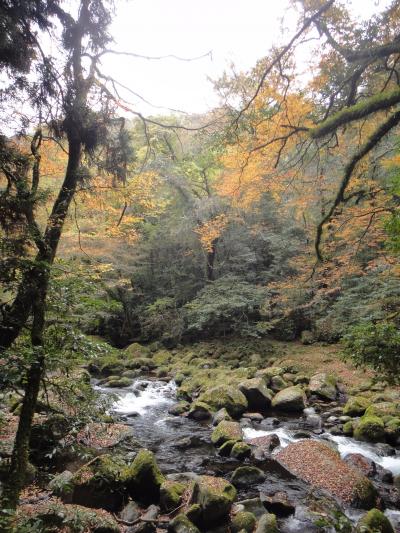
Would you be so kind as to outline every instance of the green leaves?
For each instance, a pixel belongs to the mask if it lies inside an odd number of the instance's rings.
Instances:
[[[394,322],[385,321],[374,323],[370,322],[362,323],[352,327],[343,339],[344,347],[344,354],[352,360],[356,366],[368,366],[373,368],[384,376],[390,382],[398,382],[400,374],[400,331]]]

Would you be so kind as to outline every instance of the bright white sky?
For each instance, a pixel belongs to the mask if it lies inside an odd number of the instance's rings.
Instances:
[[[154,104],[190,112],[203,112],[217,105],[218,101],[208,78],[217,79],[234,63],[237,71],[247,70],[254,66],[257,60],[265,56],[272,43],[286,43],[293,33],[295,15],[287,0],[116,0],[116,16],[111,30],[115,39],[114,49],[154,56],[173,54],[183,57],[197,57],[212,50],[212,59],[208,57],[190,63],[169,59],[154,61],[117,56],[110,56],[103,60],[104,70]],[[353,0],[351,4],[357,15],[367,18],[384,4],[387,0]],[[158,114],[164,110],[151,108],[132,96],[131,100],[140,112]]]

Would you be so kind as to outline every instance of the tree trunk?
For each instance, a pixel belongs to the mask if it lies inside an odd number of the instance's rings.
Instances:
[[[45,320],[46,301],[50,275],[50,269],[55,257],[62,230],[79,178],[79,171],[81,159],[81,142],[72,140],[69,144],[69,158],[63,185],[54,204],[47,226],[44,237],[45,246],[43,252],[39,252],[35,260],[35,264],[25,275],[20,284],[16,298],[8,313],[4,318],[0,335],[0,349],[7,349],[17,337],[33,311],[33,320],[31,330],[31,339],[34,352],[36,356],[27,373],[24,395],[8,478],[3,490],[0,520],[0,529],[6,531],[12,531],[12,512],[17,508],[20,492],[24,485],[29,457],[29,444],[32,424],[45,366],[43,339]]]
[[[217,245],[218,239],[215,239],[211,244],[211,249],[207,252],[206,261],[207,261],[206,268],[207,280],[210,281],[214,281],[215,277],[214,267],[217,249]]]

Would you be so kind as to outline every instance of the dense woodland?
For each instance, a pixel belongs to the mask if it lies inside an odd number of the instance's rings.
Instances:
[[[141,448],[131,466],[120,463],[120,449],[111,475],[103,457],[76,439],[87,427],[107,427],[107,438],[122,427],[112,410],[113,397],[102,393],[97,384],[116,390],[129,386],[141,375],[175,381],[182,410],[173,414],[204,422],[224,408],[227,418],[216,419],[223,425],[246,412],[266,414],[248,390],[262,377],[263,401],[279,409],[276,397],[288,388],[295,389],[313,406],[313,399],[335,401],[343,419],[334,424],[337,433],[391,446],[396,456],[400,442],[400,269],[400,151],[400,1],[381,3],[370,20],[354,20],[345,0],[292,0],[298,26],[283,42],[267,51],[250,72],[227,71],[213,86],[220,99],[219,107],[199,116],[177,112],[144,116],[129,101],[129,90],[102,70],[102,58],[108,54],[125,54],[128,66],[134,51],[114,50],[109,28],[118,2],[87,0],[72,3],[59,0],[0,0],[1,133],[0,138],[0,441],[1,531],[133,531],[149,533],[163,528],[178,533],[219,530],[268,532],[289,531],[265,504],[270,518],[252,519],[248,510],[229,510],[208,524],[205,500],[193,495],[202,491],[202,480],[190,489],[179,483],[165,488],[151,451]],[[320,516],[298,531],[395,532],[382,510],[400,508],[395,477],[392,492],[364,509],[373,509],[356,524],[340,509],[312,508]],[[59,485],[48,486],[65,468],[65,455],[72,456],[89,480],[101,476],[101,493],[120,494],[119,504],[85,504],[83,498],[62,499]],[[127,498],[147,505],[161,502],[164,523],[118,515]],[[305,361],[310,353],[331,354],[325,364],[302,373],[282,363],[284,354],[298,351]],[[216,401],[208,391],[211,386],[223,387],[225,379],[248,403],[237,411],[240,400]],[[249,445],[235,437],[220,440],[213,432],[212,443],[233,442],[233,460],[251,464]],[[44,490],[54,510],[24,509],[26,501],[36,504]],[[139,471],[139,459],[150,461],[150,481]],[[344,385],[330,373],[354,372]],[[312,371],[326,377],[313,389]],[[368,387],[358,384],[359,375],[370,380]],[[191,503],[200,509],[179,513]],[[373,422],[373,436],[362,428]],[[371,405],[387,405],[368,414]],[[285,411],[300,411],[291,402]]]

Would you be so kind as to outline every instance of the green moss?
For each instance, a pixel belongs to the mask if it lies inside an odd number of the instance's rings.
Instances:
[[[132,498],[145,503],[158,503],[160,495],[160,488],[165,480],[157,464],[153,453],[146,449],[142,449],[138,453],[131,465],[125,468],[121,475],[123,482],[127,487],[128,491]]]
[[[259,518],[258,525],[256,531],[256,533],[279,533],[276,516],[273,514],[269,513],[265,513]]]
[[[214,387],[208,390],[199,397],[199,400],[209,405],[215,410],[225,408],[231,416],[236,417],[240,416],[247,409],[248,405],[246,398],[240,390],[234,387],[226,386],[221,385],[221,386]]]
[[[232,518],[231,523],[231,531],[234,533],[238,533],[243,530],[249,533],[253,531],[256,523],[256,519],[253,513],[244,511],[238,513]]]
[[[112,388],[124,388],[129,387],[132,383],[132,379],[131,379],[127,377],[114,377],[114,376],[106,381],[105,386]]]
[[[180,514],[173,518],[170,522],[168,526],[168,530],[172,532],[179,533],[200,533],[199,529],[191,522],[187,515],[183,514]]]
[[[162,484],[160,488],[160,504],[163,510],[167,511],[167,512],[177,508],[179,505],[186,487],[184,484],[169,480],[165,480]]]
[[[218,448],[218,453],[220,456],[227,457],[229,456],[233,447],[237,442],[236,440],[229,440],[225,442]]]
[[[341,126],[355,120],[358,120],[372,113],[389,107],[399,102],[400,100],[400,90],[398,88],[392,91],[386,91],[361,100],[361,101],[334,114],[319,125],[309,131],[310,138],[318,139],[334,131]]]
[[[377,491],[371,481],[366,478],[360,480],[355,488],[356,504],[365,509],[369,509],[375,506],[377,502],[378,496]]]
[[[185,513],[189,520],[195,524],[197,524],[201,519],[201,508],[199,504],[192,504],[186,511]]]
[[[359,440],[374,442],[378,442],[384,439],[384,424],[381,418],[376,416],[370,415],[365,414],[360,420],[356,426],[354,430],[354,437]]]
[[[243,460],[251,455],[251,447],[247,444],[243,442],[236,442],[233,446],[230,455],[231,457],[239,460]]]
[[[193,503],[199,504],[201,509],[201,523],[206,528],[217,524],[226,519],[229,514],[232,505],[236,497],[236,489],[228,482],[222,478],[207,476],[201,476],[200,480],[196,482],[193,489],[192,498]]]
[[[353,435],[354,427],[354,422],[352,421],[347,421],[343,426],[343,431],[344,435],[348,436],[352,436]]]
[[[355,396],[349,398],[343,410],[343,414],[347,416],[359,416],[363,415],[371,403],[367,398],[360,396]]]
[[[369,406],[364,415],[371,416],[369,415],[381,417],[386,416],[391,416],[393,417],[400,416],[400,405],[395,402],[381,402],[379,403],[375,403]]]
[[[212,433],[211,437],[211,441],[214,445],[219,446],[223,444],[227,441],[240,441],[242,438],[242,431],[239,423],[235,422],[227,421],[223,420],[217,426]]]
[[[390,522],[386,516],[378,509],[375,508],[370,510],[367,514],[362,517],[357,526],[356,531],[359,533],[394,533],[394,530]]]

